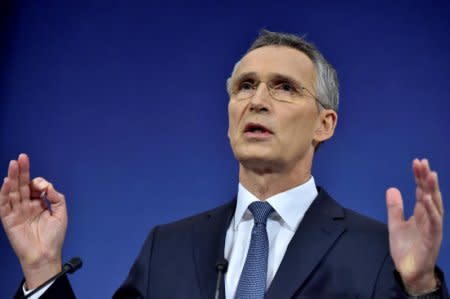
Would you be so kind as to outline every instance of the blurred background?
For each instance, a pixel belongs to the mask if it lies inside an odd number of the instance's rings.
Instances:
[[[0,7],[0,169],[5,176],[8,162],[24,152],[30,155],[32,176],[44,176],[66,195],[70,219],[64,250],[64,260],[81,255],[85,266],[70,279],[79,298],[109,298],[125,278],[148,232],[154,225],[173,221],[205,210],[229,201],[237,191],[237,166],[227,140],[227,98],[225,82],[234,64],[243,54],[262,28],[306,35],[338,70],[341,82],[341,102],[338,127],[334,139],[322,146],[317,155],[313,173],[316,181],[344,205],[381,221],[386,222],[385,189],[395,185],[403,192],[408,217],[413,209],[415,186],[411,169],[412,159],[426,156],[439,174],[444,202],[450,198],[450,143],[449,139],[450,113],[450,1],[234,1],[220,2],[155,1],[3,1]],[[22,278],[20,267],[4,232],[0,229],[0,297],[11,298]],[[440,267],[450,278],[450,221],[447,216],[444,225],[444,239],[439,258]]]

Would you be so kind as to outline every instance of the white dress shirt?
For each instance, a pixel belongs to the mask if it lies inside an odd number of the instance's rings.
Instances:
[[[267,229],[269,245],[267,277],[267,282],[266,287],[269,287],[280,265],[286,251],[288,245],[296,231],[305,213],[318,194],[313,176],[312,176],[308,181],[303,184],[281,193],[275,195],[265,200],[274,208],[275,212],[270,215],[267,221]],[[248,207],[251,203],[260,200],[239,183],[236,210],[226,234],[224,253],[224,257],[229,261],[228,269],[225,275],[225,292],[226,298],[234,298],[240,277],[246,258],[250,242],[252,229],[254,222],[253,217]]]

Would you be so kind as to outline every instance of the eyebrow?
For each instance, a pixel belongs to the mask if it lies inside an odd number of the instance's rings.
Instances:
[[[245,72],[247,73],[243,73],[236,77],[235,79],[231,78],[232,80],[232,82],[239,82],[243,81],[247,79],[252,79],[256,77],[257,76],[256,72]]]
[[[270,80],[275,80],[282,81],[284,80],[295,84],[300,86],[304,86],[304,85],[293,77],[288,75],[277,73],[269,73],[269,76]],[[231,81],[233,82],[241,82],[248,79],[254,79],[258,76],[256,72],[248,72],[240,74],[236,77],[237,78]]]

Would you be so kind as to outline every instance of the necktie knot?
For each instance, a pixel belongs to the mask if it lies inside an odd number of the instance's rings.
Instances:
[[[255,224],[261,224],[266,225],[267,220],[269,216],[274,210],[272,206],[267,202],[263,201],[258,201],[251,203],[248,208],[252,214],[253,215]]]

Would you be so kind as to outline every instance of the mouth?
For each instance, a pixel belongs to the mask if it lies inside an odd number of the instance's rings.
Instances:
[[[263,138],[272,135],[273,133],[271,130],[264,126],[256,123],[249,123],[245,126],[244,131],[244,135],[248,137],[257,138]]]

